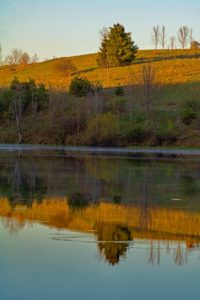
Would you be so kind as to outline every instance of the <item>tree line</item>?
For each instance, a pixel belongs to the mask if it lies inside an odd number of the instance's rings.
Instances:
[[[196,126],[200,120],[199,109],[199,103],[193,99],[189,99],[181,104],[180,111],[176,112],[157,110],[156,103],[160,94],[160,88],[155,79],[155,71],[153,65],[149,63],[142,66],[142,71],[140,75],[139,82],[134,83],[134,78],[130,77],[130,84],[126,87],[118,86],[113,89],[104,89],[102,85],[98,82],[94,83],[85,78],[75,76],[70,85],[68,92],[63,92],[51,90],[47,90],[44,85],[36,85],[35,81],[30,79],[28,82],[20,82],[16,77],[12,82],[9,88],[0,90],[0,130],[1,142],[40,143],[104,146],[116,146],[139,145],[147,144],[152,145],[170,145],[178,141],[187,126]]]
[[[177,36],[173,35],[169,37],[168,45],[167,42],[167,36],[166,27],[165,25],[161,26],[157,25],[158,26],[153,26],[151,36],[152,42],[156,50],[160,45],[163,50],[166,49],[172,49],[172,50],[178,47],[182,49],[185,49],[189,47],[192,49],[200,49],[200,43],[194,39],[193,34],[193,29],[192,29],[187,26],[183,26],[178,29]]]
[[[3,65],[7,65],[12,73],[14,73],[16,70],[17,66],[25,67],[26,66],[29,64],[38,62],[39,59],[36,53],[32,56],[31,56],[26,52],[23,51],[23,50],[15,48],[13,48],[7,56],[3,60],[2,47],[0,44],[0,66]]]
[[[0,91],[0,110],[1,122],[5,120],[9,121],[14,121],[16,126],[16,130],[18,137],[18,142],[21,143],[24,141],[23,126],[23,121],[27,115],[31,115],[32,121],[36,117],[39,112],[45,109],[48,102],[48,92],[43,84],[36,85],[35,81],[31,79],[27,82],[21,82],[15,77],[11,83],[10,88]]]

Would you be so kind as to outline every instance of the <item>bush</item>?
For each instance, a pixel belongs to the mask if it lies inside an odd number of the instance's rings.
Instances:
[[[118,120],[117,116],[109,112],[104,114],[98,115],[90,120],[83,138],[83,143],[89,145],[111,146],[116,146],[118,143]]]
[[[49,99],[49,95],[47,89],[46,89],[44,84],[41,84],[36,88],[35,93],[35,98],[37,102],[37,111],[39,111],[43,110],[47,107]]]
[[[136,124],[130,128],[130,130],[128,134],[128,139],[129,143],[134,143],[138,144],[143,143],[148,134],[148,132],[143,123],[139,123],[137,124]]]
[[[192,108],[188,107],[189,108],[186,108],[182,111],[181,116],[182,122],[187,125],[190,125],[193,121],[194,120],[196,119],[197,115],[196,110],[195,112]]]
[[[10,111],[11,107],[12,100],[13,96],[13,92],[10,90],[6,89],[0,92],[0,113],[5,113]]]
[[[199,103],[195,100],[189,100],[184,103],[183,104],[181,110],[181,119],[184,124],[189,125],[196,119],[198,118]]]
[[[89,203],[89,199],[82,193],[80,193],[76,192],[78,193],[74,193],[70,196],[72,197],[69,197],[68,202],[71,207],[81,208],[86,207]]]
[[[77,69],[75,65],[68,59],[61,59],[63,60],[59,60],[55,68],[57,72],[64,74],[62,75],[68,76],[75,75],[77,71]]]
[[[155,134],[155,141],[156,145],[170,145],[176,142],[178,139],[180,135],[180,131],[176,124],[170,120],[168,120],[166,124],[165,122],[162,124],[160,123],[158,128],[156,129]]]
[[[69,87],[69,91],[71,95],[72,94],[79,97],[84,97],[86,96],[90,93],[94,94],[94,87],[93,85],[88,79],[79,77],[75,77],[72,81]]]
[[[124,95],[124,91],[123,87],[119,86],[115,89],[115,94],[116,96],[120,96]]]

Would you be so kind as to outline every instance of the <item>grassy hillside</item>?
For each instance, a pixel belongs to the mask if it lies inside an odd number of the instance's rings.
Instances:
[[[30,98],[26,113],[23,114],[20,127],[23,134],[23,143],[63,144],[112,146],[130,146],[134,145],[161,146],[173,146],[200,147],[200,50],[140,50],[133,64],[129,66],[99,69],[96,62],[97,54],[90,54],[65,58],[60,58],[29,65],[25,67],[18,66],[14,73],[6,66],[0,67],[0,143],[14,143],[19,141],[13,109],[8,102],[13,104],[13,99],[9,93],[5,93],[5,88],[10,86],[11,81],[16,77],[23,82],[33,78],[37,84],[42,83],[48,88],[49,100],[44,109],[33,116]],[[81,98],[75,97],[67,93],[70,82],[77,75],[88,78],[92,82],[100,81],[104,87],[103,94],[96,97],[92,96]],[[155,75],[153,87],[151,93],[150,114],[146,113],[144,108],[145,102],[144,88],[142,74],[143,68],[146,63],[151,63]],[[124,86],[124,95],[116,96],[115,89],[118,85]],[[70,74],[64,67],[70,63],[75,67],[76,71]],[[6,106],[8,111],[3,111]]]
[[[43,83],[48,87],[65,90],[71,81],[72,77],[67,74],[63,70],[59,70],[59,66],[69,61],[75,66],[79,75],[87,78],[92,81],[101,81],[104,87],[113,87],[119,85],[128,85],[133,81],[138,82],[143,64],[147,62],[152,62],[155,69],[156,81],[162,85],[200,81],[200,50],[139,50],[135,61],[131,66],[125,67],[118,67],[107,69],[99,69],[96,62],[97,54],[90,54],[65,58],[60,58],[29,65],[25,67],[17,67],[16,71],[12,73],[7,66],[1,67],[0,70],[0,87],[8,86],[15,76],[19,78],[19,80],[24,81],[28,80],[30,78],[34,79],[37,83]]]

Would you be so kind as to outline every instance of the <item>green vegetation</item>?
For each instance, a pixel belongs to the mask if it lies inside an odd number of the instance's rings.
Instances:
[[[98,68],[97,63],[98,54],[56,59],[40,63],[35,63],[22,67],[16,65],[14,74],[7,66],[0,67],[0,143],[15,143],[19,142],[28,143],[59,144],[111,146],[171,146],[200,147],[199,129],[200,117],[199,111],[200,75],[200,49],[188,49],[186,50],[139,50],[131,66],[124,66],[105,68]]]
[[[102,91],[103,87],[101,83],[101,82],[98,81],[94,83],[90,82],[88,79],[76,76],[71,82],[69,88],[69,93],[78,97],[85,97],[92,94],[93,95],[96,93],[100,94]]]
[[[120,96],[124,95],[124,91],[123,87],[119,86],[115,89],[115,94],[116,96]]]
[[[87,79],[79,77],[75,77],[72,81],[69,87],[69,92],[73,95],[80,97],[82,97],[86,96],[90,93],[93,93],[93,86],[91,82]]]
[[[200,116],[199,113],[200,106],[200,102],[197,101],[193,99],[189,99],[183,103],[181,112],[182,118],[183,123],[187,125],[190,125],[193,121],[198,120]]]

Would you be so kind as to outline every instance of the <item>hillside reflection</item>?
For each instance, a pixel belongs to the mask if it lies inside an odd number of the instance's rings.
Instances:
[[[80,232],[92,232],[93,236],[97,241],[99,256],[111,265],[116,265],[122,258],[126,259],[129,249],[135,245],[136,241],[148,244],[147,262],[153,264],[160,264],[163,248],[178,266],[188,262],[188,252],[199,247],[200,235],[200,160],[156,160],[148,159],[144,160],[127,158],[123,159],[100,157],[68,157],[69,154],[61,152],[51,153],[36,153],[30,155],[19,152],[8,153],[0,152],[0,214],[3,225],[11,234],[15,234],[24,228],[38,222],[53,228],[74,230]]]
[[[176,199],[185,200],[176,203],[176,206],[195,207],[200,205],[200,161],[183,161],[122,159],[93,157],[65,157],[65,153],[56,153],[46,157],[41,155],[29,156],[22,153],[0,153],[0,196],[7,198],[14,205],[20,202],[31,206],[35,200],[40,201],[45,198],[50,197],[66,197],[71,206],[81,206],[98,203],[106,199],[107,202],[118,204],[139,204],[143,203],[144,209],[142,213],[149,212],[144,208],[150,205],[156,205],[167,206],[172,205],[171,199]],[[145,227],[144,221],[148,219],[141,214],[141,221]]]
[[[167,253],[171,256],[172,260],[178,265],[186,263],[188,259],[188,252],[199,247],[200,241],[200,213],[197,211],[191,211],[184,209],[176,208],[148,207],[144,202],[140,205],[131,205],[113,204],[104,202],[77,207],[69,205],[66,198],[50,198],[39,201],[33,201],[32,205],[26,204],[14,204],[5,198],[0,198],[0,213],[2,224],[11,234],[15,234],[24,228],[38,222],[50,227],[60,229],[69,229],[87,233],[92,231],[97,240],[98,250],[103,259],[112,265],[118,264],[121,258],[126,258],[127,250],[134,245],[134,241],[142,240],[148,243],[148,262],[152,264],[159,264],[161,260],[161,248],[165,248]]]

